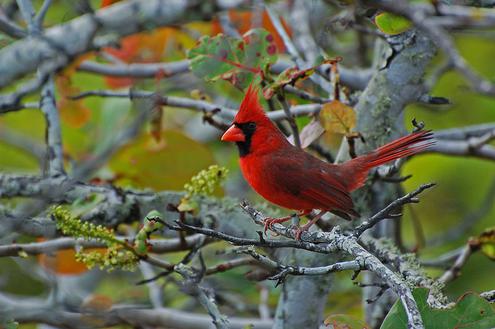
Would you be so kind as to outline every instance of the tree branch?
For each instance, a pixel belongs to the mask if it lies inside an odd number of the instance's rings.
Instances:
[[[237,111],[233,109],[203,101],[171,96],[159,96],[152,92],[139,90],[130,90],[127,92],[104,90],[95,90],[91,91],[87,91],[73,96],[70,98],[75,100],[93,96],[100,97],[107,97],[128,98],[132,99],[137,98],[144,98],[157,97],[161,104],[180,108],[191,109],[202,112],[217,114],[224,119],[231,120],[235,117]],[[292,115],[297,116],[302,116],[319,112],[321,109],[321,104],[305,104],[307,105],[292,106],[291,111]],[[286,120],[288,119],[287,115],[284,110],[279,110],[267,113],[268,117],[273,121]]]
[[[205,289],[199,286],[199,282],[203,276],[200,276],[196,273],[189,267],[183,264],[179,264],[175,266],[174,270],[181,275],[182,275],[185,280],[184,285],[188,293],[197,298],[200,303],[205,309],[208,313],[212,319],[213,323],[217,329],[226,329],[230,327],[229,322],[225,316],[221,314],[217,306],[214,301],[213,297],[208,296]]]
[[[40,107],[45,117],[46,123],[46,139],[47,149],[46,153],[47,161],[47,171],[48,175],[53,176],[62,174],[65,174],[63,159],[64,159],[62,145],[61,130],[59,114],[56,104],[53,77],[50,77],[43,87],[42,90],[40,103]]]
[[[90,61],[85,61],[78,66],[77,70],[79,71],[99,74],[107,76],[122,77],[145,78],[154,78],[158,76],[165,77],[169,77],[178,74],[188,72],[191,70],[189,68],[190,60],[181,60],[176,62],[162,63],[149,63],[121,64],[106,64]]]
[[[431,17],[441,8],[445,14],[451,14],[455,13],[460,15],[460,8],[464,13],[464,18],[473,19],[467,15],[470,11],[458,6],[448,9],[451,6],[440,5],[435,8],[430,5],[428,9],[410,6],[408,2],[403,0],[399,1],[381,0],[383,1],[365,1],[368,5],[386,10],[403,16],[412,21],[415,26],[426,34],[435,44],[438,48],[442,49],[444,53],[449,59],[450,64],[469,80],[475,90],[480,93],[490,95],[495,95],[495,85],[488,80],[482,77],[471,69],[464,58],[460,54],[450,36],[441,24],[438,24],[436,20]],[[495,25],[494,20],[495,15],[490,11],[485,11],[489,25]]]
[[[40,299],[20,300],[16,298],[0,294],[0,316],[9,319],[14,318],[18,322],[23,323],[36,322],[58,327],[76,327],[81,323],[81,328],[89,326],[99,328],[105,328],[123,324],[136,326],[162,327],[208,329],[212,329],[211,317],[207,315],[186,312],[170,308],[148,309],[141,305],[114,305],[108,310],[87,311],[82,313],[64,310],[62,306],[52,304]],[[272,321],[252,318],[229,317],[229,324],[231,329],[244,329],[247,325],[252,324],[257,328],[268,329],[272,328]]]
[[[194,1],[164,0],[152,0],[144,1],[132,0],[115,4],[109,7],[99,10],[93,14],[85,14],[66,23],[47,29],[41,38],[22,39],[0,50],[0,61],[3,65],[0,69],[0,87],[4,87],[16,79],[40,69],[49,73],[64,67],[79,55],[98,48],[102,44],[104,37],[111,35],[115,37],[121,37],[142,31],[145,28],[171,25],[197,19],[203,14],[208,15],[222,8],[215,5],[211,6],[202,6]],[[227,6],[236,5],[236,1],[223,1],[223,5]],[[206,13],[206,9],[213,10]]]
[[[100,248],[105,247],[105,244],[100,241],[94,240],[78,239],[69,237],[64,237],[46,241],[27,243],[16,243],[1,245],[0,248],[0,257],[19,257],[24,253],[31,256],[43,254],[49,254],[61,250],[73,249],[77,247],[82,247],[86,249],[91,248]],[[185,237],[184,239],[175,238],[173,239],[167,239],[149,240],[149,252],[154,253],[164,253],[188,250],[195,246],[202,235],[193,235]],[[131,244],[133,243],[133,239],[129,238],[118,238],[122,241],[127,241]]]
[[[373,227],[381,221],[387,218],[391,218],[396,217],[402,214],[392,214],[391,212],[397,208],[410,203],[418,203],[419,199],[415,197],[425,190],[434,186],[435,186],[434,182],[428,184],[424,184],[415,190],[395,200],[387,206],[371,217],[363,222],[357,227],[354,230],[353,235],[358,238],[367,230]]]
[[[458,277],[462,267],[463,267],[471,255],[473,251],[473,249],[469,244],[464,247],[452,266],[441,276],[438,280],[440,283],[445,284],[453,280]]]
[[[408,320],[408,328],[423,328],[422,320],[416,303],[408,286],[393,272],[383,264],[374,256],[366,250],[357,242],[357,238],[343,234],[337,225],[331,232],[302,232],[301,239],[305,241],[324,243],[324,247],[328,252],[339,251],[344,251],[356,260],[362,264],[364,268],[376,274],[382,280],[388,284],[391,288],[400,298],[405,308]],[[256,224],[260,225],[264,225],[265,216],[244,202],[241,206],[251,217]],[[273,227],[274,232],[289,238],[295,238],[296,231],[285,227],[276,223]]]
[[[4,32],[7,35],[13,38],[17,39],[25,37],[27,34],[27,32],[19,26],[7,18],[4,13],[0,10],[0,31]]]

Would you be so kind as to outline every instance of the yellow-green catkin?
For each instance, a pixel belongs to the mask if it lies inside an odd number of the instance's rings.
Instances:
[[[52,214],[56,222],[56,226],[63,234],[72,236],[78,238],[92,239],[96,239],[104,241],[111,241],[115,240],[115,236],[113,230],[100,225],[96,225],[88,222],[84,222],[77,218],[72,216],[68,210],[61,206],[57,206],[52,210]]]
[[[89,268],[97,266],[108,271],[119,269],[133,271],[137,265],[139,258],[132,248],[126,245],[126,242],[119,240],[115,235],[114,230],[103,226],[81,221],[78,217],[73,217],[69,211],[61,206],[57,206],[52,211],[53,218],[55,219],[57,228],[65,235],[72,236],[76,238],[93,239],[99,240],[107,246],[106,250],[89,250],[79,249],[75,256],[76,260],[84,263]]]
[[[212,194],[217,186],[225,179],[228,173],[227,168],[216,165],[211,165],[206,169],[201,171],[191,178],[190,182],[185,184],[184,187],[186,194],[182,199],[178,207],[179,211],[193,211],[197,210],[198,206],[194,199],[195,196],[207,196]]]

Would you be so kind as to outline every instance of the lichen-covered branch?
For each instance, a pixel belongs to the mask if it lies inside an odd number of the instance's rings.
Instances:
[[[60,250],[73,249],[77,247],[90,248],[100,248],[105,247],[105,244],[100,241],[94,240],[80,239],[68,237],[64,237],[40,242],[24,243],[16,243],[1,245],[0,248],[0,257],[19,257],[27,255],[33,256],[36,255],[53,253]],[[192,249],[191,248],[195,245],[202,236],[203,235],[193,235],[185,237],[184,239],[175,238],[169,239],[150,240],[147,242],[149,245],[149,252],[154,253],[162,253],[173,252]],[[128,238],[119,238],[123,241],[127,241],[132,244],[134,239]]]
[[[436,185],[431,183],[422,185],[417,189],[395,200],[387,206],[371,217],[360,224],[354,231],[354,236],[359,237],[367,230],[375,226],[379,222],[384,219],[389,218],[397,217],[399,215],[390,213],[394,210],[404,205],[410,203],[416,203],[420,201],[415,197],[425,190]]]
[[[192,268],[183,264],[179,264],[175,266],[174,270],[181,275],[184,279],[184,287],[187,292],[193,296],[197,298],[201,305],[205,308],[212,319],[213,323],[217,329],[225,329],[229,328],[229,322],[225,316],[221,314],[219,310],[212,297],[207,295],[207,293],[205,289],[198,284],[201,279],[201,274],[198,273],[192,270]]]
[[[417,305],[407,284],[401,278],[382,263],[373,255],[359,244],[356,238],[351,235],[347,235],[342,232],[338,226],[330,232],[303,232],[301,236],[302,241],[316,242],[329,252],[342,251],[346,253],[362,264],[364,268],[372,272],[389,285],[402,301],[408,317],[408,328],[423,328],[422,320]],[[258,225],[263,225],[266,217],[258,211],[245,203],[241,206]],[[296,234],[295,230],[277,224],[273,226],[273,231],[278,234],[291,238],[295,238]]]

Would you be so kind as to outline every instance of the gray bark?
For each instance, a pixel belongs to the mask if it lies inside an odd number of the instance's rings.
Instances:
[[[358,115],[357,129],[366,138],[366,144],[357,147],[361,153],[378,147],[399,137],[405,133],[403,111],[407,104],[417,101],[425,93],[423,79],[427,67],[436,52],[436,46],[425,36],[415,29],[406,33],[388,38],[392,48],[392,52],[388,51],[386,47],[381,47],[382,54],[377,58],[382,59],[383,63],[377,63],[379,69],[373,76],[355,108]],[[397,196],[397,190],[395,186],[381,182],[377,182],[371,186],[366,186],[356,194],[357,207],[362,214],[368,215],[382,208]],[[366,310],[366,322],[373,327],[378,327],[395,298],[387,293],[379,303],[365,304]],[[396,221],[386,220],[375,227],[372,235],[376,237],[395,237],[398,223],[396,218]],[[373,299],[380,290],[375,287],[365,287],[363,300]],[[377,282],[375,275],[366,275],[365,283]]]
[[[94,14],[83,15],[63,24],[47,29],[41,37],[30,37],[22,39],[0,50],[0,87],[4,87],[18,78],[34,72],[38,69],[43,72],[50,72],[66,66],[77,56],[102,46],[112,40],[117,40],[121,37],[142,31],[144,26],[149,29],[156,27],[177,24],[196,19],[200,16],[212,14],[212,3],[205,3],[204,7],[195,1],[169,0],[152,0],[142,1],[136,0],[134,1],[126,1],[98,11]]]
[[[319,276],[292,276],[288,277],[282,286],[281,293],[277,307],[275,318],[275,323],[273,328],[280,329],[318,328],[321,324],[324,316],[323,312],[331,285],[333,275],[323,275]],[[319,266],[325,264],[330,264],[336,259],[328,255],[321,255],[302,250],[293,250],[288,251],[286,263],[295,264],[306,266]]]

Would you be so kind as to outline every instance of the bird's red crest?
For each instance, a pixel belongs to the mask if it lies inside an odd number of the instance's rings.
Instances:
[[[239,123],[262,120],[267,118],[265,113],[259,101],[258,92],[259,88],[253,86],[253,84],[250,84],[243,99],[238,112],[235,117],[234,122]]]

